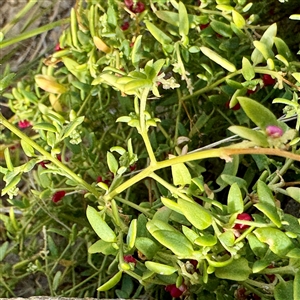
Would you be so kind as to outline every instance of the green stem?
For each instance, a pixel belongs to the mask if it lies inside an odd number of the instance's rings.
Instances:
[[[154,171],[164,168],[169,167],[175,164],[204,159],[217,157],[225,159],[230,161],[230,156],[234,155],[249,154],[260,154],[271,155],[289,158],[295,160],[300,161],[300,155],[282,150],[278,149],[268,148],[248,148],[240,149],[239,148],[227,148],[222,148],[206,150],[198,152],[188,154],[176,157],[149,165],[148,167],[122,184],[112,191],[103,197],[106,202],[112,199],[117,195],[125,190],[134,184],[152,175]]]
[[[194,97],[212,90],[213,89],[218,86],[225,81],[227,80],[225,79],[229,79],[238,75],[242,74],[242,70],[237,70],[237,71],[230,74],[224,77],[210,85],[203,88],[193,93],[193,94],[182,97],[181,100],[184,101],[188,100]]]
[[[97,198],[100,198],[100,193],[92,186],[72,171],[61,162],[57,159],[51,156],[51,154],[46,151],[40,146],[26,135],[13,125],[0,113],[0,124],[2,124],[22,140],[31,146],[48,160],[55,164],[58,168],[62,170],[70,177],[79,184],[83,186],[91,193]]]
[[[191,199],[184,194],[179,191],[178,188],[177,188],[170,184],[159,176],[154,173],[153,173],[148,176],[150,177],[161,184],[163,186],[168,189],[171,193],[176,195],[183,199],[186,199],[188,202]]]
[[[146,209],[136,204],[131,202],[131,201],[124,199],[118,196],[115,196],[114,199],[133,208],[140,212],[149,217],[152,217],[152,214],[147,210],[149,209]]]
[[[45,25],[23,33],[18,35],[18,36],[11,38],[3,40],[5,41],[0,42],[0,49],[2,49],[16,43],[27,39],[42,33],[50,30],[56,27],[60,26],[69,22],[69,18],[65,18],[55,22],[48,24]]]
[[[147,131],[148,131],[147,128],[145,116],[146,107],[147,99],[150,89],[151,88],[145,88],[142,93],[140,99],[140,108],[139,112],[140,116],[140,133],[144,141],[151,163],[151,164],[155,164],[156,163],[156,159],[150,142]]]

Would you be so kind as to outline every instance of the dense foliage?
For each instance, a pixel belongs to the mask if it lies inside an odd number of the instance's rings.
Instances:
[[[142,297],[164,299],[180,297],[184,299],[300,299],[300,226],[299,222],[300,182],[300,107],[299,103],[300,79],[299,47],[288,31],[278,29],[283,25],[293,31],[299,26],[300,15],[295,13],[295,2],[230,0],[183,1],[167,0],[146,1],[80,0],[71,10],[69,27],[61,36],[56,49],[17,83],[8,65],[2,75],[0,92],[13,115],[9,120],[0,113],[1,131],[1,158],[0,175],[3,180],[0,247],[1,296],[45,295],[135,298]],[[6,40],[2,35],[0,45],[5,46]],[[289,212],[287,203],[297,208]],[[32,282],[28,291],[22,286]]]

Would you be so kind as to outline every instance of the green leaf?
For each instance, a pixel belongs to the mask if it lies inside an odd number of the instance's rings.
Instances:
[[[40,122],[42,123],[35,124],[32,128],[35,130],[43,130],[52,132],[56,133],[57,132],[57,128],[52,124],[44,122]]]
[[[34,148],[26,142],[23,140],[21,140],[21,146],[23,150],[26,155],[26,156],[31,157],[35,155],[34,150]]]
[[[295,274],[293,286],[293,296],[294,298],[292,299],[300,299],[300,270],[298,270],[296,274]]]
[[[107,152],[107,161],[108,167],[111,172],[116,175],[119,165],[118,162],[114,156],[111,152]]]
[[[300,73],[299,72],[296,72],[292,73],[292,76],[296,79],[299,84],[300,82]]]
[[[118,251],[111,245],[113,244],[109,242],[105,242],[104,240],[100,240],[96,242],[88,248],[88,253],[94,254],[95,253],[101,253],[105,255],[116,255]]]
[[[208,211],[200,205],[194,202],[190,202],[179,198],[178,200],[178,204],[184,216],[198,229],[203,230],[210,226],[212,223],[212,217]]]
[[[246,97],[238,97],[238,100],[248,117],[259,127],[264,130],[265,130],[267,126],[271,125],[275,125],[278,126],[278,122],[275,116],[271,111],[261,104],[256,101]]]
[[[269,245],[270,250],[277,255],[281,257],[283,257],[293,248],[293,244],[290,239],[286,236],[287,235],[278,229],[274,228],[258,228],[253,232],[259,240],[260,241]]]
[[[219,21],[213,20],[214,21],[210,22],[210,25],[215,32],[225,37],[231,38],[232,36],[232,30],[230,26],[224,23]]]
[[[172,43],[172,39],[161,30],[149,21],[144,21],[145,24],[147,28],[156,40],[163,45],[167,45]]]
[[[20,181],[21,179],[22,174],[19,174],[13,177],[8,181],[6,182],[6,186],[2,189],[1,194],[1,196],[5,195],[7,193],[13,188],[15,188]]]
[[[180,163],[176,164],[171,166],[171,167],[173,182],[174,185],[181,185],[179,186],[189,185],[191,182],[191,177],[190,173],[188,169],[184,164],[185,163]]]
[[[223,190],[227,185],[228,187],[228,183],[222,179],[222,175],[228,175],[235,176],[238,170],[239,164],[239,157],[238,155],[234,155],[232,156],[232,160],[231,162],[227,162],[225,165],[221,175],[216,179],[216,183],[221,187],[216,191],[220,191]]]
[[[60,139],[63,140],[71,135],[76,128],[77,127],[83,122],[85,118],[84,116],[79,116],[81,117],[78,117],[74,120],[69,123],[61,132],[60,135]]]
[[[107,291],[114,287],[116,285],[117,285],[120,280],[121,280],[122,276],[123,270],[120,270],[119,272],[114,275],[111,279],[106,282],[97,289],[97,291]]]
[[[12,163],[10,155],[9,149],[8,147],[4,149],[4,156],[6,164],[8,171],[13,171],[14,167]]]
[[[293,281],[291,280],[289,281],[280,281],[275,287],[274,292],[274,296],[275,300],[282,300],[293,299],[295,300],[300,298],[294,298],[294,288]]]
[[[187,11],[185,6],[180,0],[178,9],[179,13],[179,34],[183,37],[187,36],[189,32],[189,21]]]
[[[288,187],[286,190],[289,196],[295,200],[295,201],[300,202],[300,188],[296,187]]]
[[[2,262],[5,257],[6,256],[9,245],[9,242],[7,241],[3,243],[0,247],[0,262]]]
[[[191,243],[194,244],[196,239],[200,237],[199,236],[196,232],[189,228],[183,225],[182,227],[182,231],[184,235],[188,238]]]
[[[247,280],[249,276],[252,272],[250,266],[249,268],[248,261],[244,258],[241,258],[234,260],[228,265],[220,268],[216,268],[215,273],[215,274],[218,278],[231,280],[236,281],[242,281]]]
[[[137,233],[137,219],[133,219],[130,224],[129,227],[127,235],[126,242],[128,246],[129,251],[130,250],[134,247],[136,239]]]
[[[242,72],[243,76],[247,81],[252,80],[255,76],[255,72],[253,67],[249,60],[247,58],[243,57],[242,62]]]
[[[274,37],[276,36],[277,32],[277,27],[276,23],[274,23],[267,29],[263,35],[260,40],[260,42],[264,44],[266,48],[271,49],[274,41]],[[256,65],[262,62],[263,62],[263,56],[258,49],[255,48],[253,52],[252,51],[251,59],[254,65]]]
[[[244,210],[244,204],[242,195],[239,187],[237,183],[235,183],[231,185],[228,195],[227,203],[228,205],[228,213],[232,214],[235,213],[242,213]]]
[[[251,249],[256,256],[260,258],[263,258],[268,250],[268,246],[264,243],[259,240],[253,233],[249,233],[247,236],[248,241]]]
[[[267,138],[263,133],[257,131],[241,126],[237,126],[233,125],[235,126],[231,126],[227,129],[230,130],[232,132],[245,139],[252,141],[256,146],[267,147],[269,146]]]
[[[106,242],[115,242],[117,241],[116,236],[114,232],[103,219],[99,212],[95,211],[97,210],[90,206],[88,206],[87,209],[87,218],[93,229],[100,238]]]
[[[262,181],[258,179],[257,188],[257,192],[259,200],[259,203],[255,204],[254,206],[264,213],[277,227],[281,227],[281,220],[276,207],[274,198],[270,190],[266,184]]]
[[[210,49],[204,46],[203,45],[200,49],[204,55],[205,55],[213,61],[221,66],[230,72],[235,72],[236,70],[236,69],[235,65],[230,62],[217,53]]]
[[[129,82],[130,83],[125,84],[124,88],[124,92],[126,93],[130,93],[135,92],[140,88],[150,87],[152,83],[149,79],[134,79]]]
[[[173,230],[172,231],[168,230],[161,230],[157,228],[159,227],[153,226],[153,222],[149,221],[146,226],[148,230],[155,239],[160,243],[172,251],[172,252],[180,257],[189,257],[193,254],[193,249],[192,245],[188,239],[181,233],[173,228]],[[155,224],[157,223],[156,221]]]
[[[174,26],[179,27],[179,14],[175,12],[167,11],[156,11],[155,13],[157,17],[166,22]]]
[[[154,272],[158,274],[165,275],[170,275],[176,272],[177,270],[176,268],[171,266],[155,262],[151,261],[146,261],[145,264],[146,268],[153,272]]]
[[[272,51],[267,45],[262,42],[258,41],[254,41],[253,43],[255,47],[263,56],[265,60],[269,60],[267,59],[272,58],[274,57],[274,53]]]
[[[158,245],[152,240],[150,238],[144,237],[137,237],[135,241],[135,247],[148,259],[152,259],[155,255],[159,249]]]
[[[164,205],[170,209],[179,213],[182,214],[182,212],[177,203],[177,202],[174,201],[164,197],[161,197],[161,200]]]
[[[237,12],[238,11],[232,10],[232,16],[234,24],[238,27],[236,28],[242,29],[245,25],[246,24],[245,20],[242,15]]]
[[[274,37],[275,47],[276,45],[277,51],[278,53],[284,57],[287,61],[291,61],[292,59],[292,55],[289,48],[285,42],[280,38],[276,37]]]
[[[132,63],[134,67],[138,67],[139,64],[143,55],[143,53],[141,45],[142,35],[139,35],[136,39],[133,46],[131,54],[131,57]]]
[[[205,247],[211,247],[217,244],[217,240],[218,241],[216,236],[210,234],[206,234],[199,237],[195,240],[195,244]]]
[[[223,247],[232,247],[234,245],[235,239],[234,233],[231,231],[228,230],[222,233],[218,236],[219,241],[225,246]]]

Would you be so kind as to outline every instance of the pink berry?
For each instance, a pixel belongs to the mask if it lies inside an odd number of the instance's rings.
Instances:
[[[238,220],[252,221],[252,217],[247,213],[240,213],[242,214],[238,214],[237,217]],[[250,225],[240,224],[235,224],[233,228],[239,230],[244,230],[248,228],[249,226]]]
[[[57,43],[54,49],[55,51],[59,51],[63,49],[60,47],[60,43]]]
[[[265,86],[267,86],[274,85],[276,82],[276,80],[272,78],[269,74],[264,74],[262,77],[263,82]]]
[[[24,121],[19,121],[18,123],[18,127],[22,129],[27,128],[31,126],[31,123],[27,120],[22,120]]]
[[[52,197],[52,201],[55,203],[59,202],[65,195],[67,193],[64,191],[57,191]]]
[[[273,138],[277,138],[282,136],[283,135],[283,131],[280,127],[272,125],[266,127],[266,134],[271,137]]]
[[[133,5],[133,0],[124,0],[124,3],[127,8],[131,9]]]

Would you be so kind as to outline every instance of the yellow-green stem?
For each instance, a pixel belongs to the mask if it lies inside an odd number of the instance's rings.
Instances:
[[[182,163],[209,158],[218,157],[224,159],[229,160],[231,155],[252,154],[259,154],[279,156],[295,160],[300,161],[300,155],[286,151],[278,149],[266,148],[247,148],[237,149],[227,147],[229,148],[224,148],[212,149],[194,153],[187,154],[152,164],[142,171],[119,186],[108,194],[104,196],[104,200],[108,201],[134,184],[146,178],[147,177],[151,177],[154,171],[164,168],[169,167],[178,163]]]

